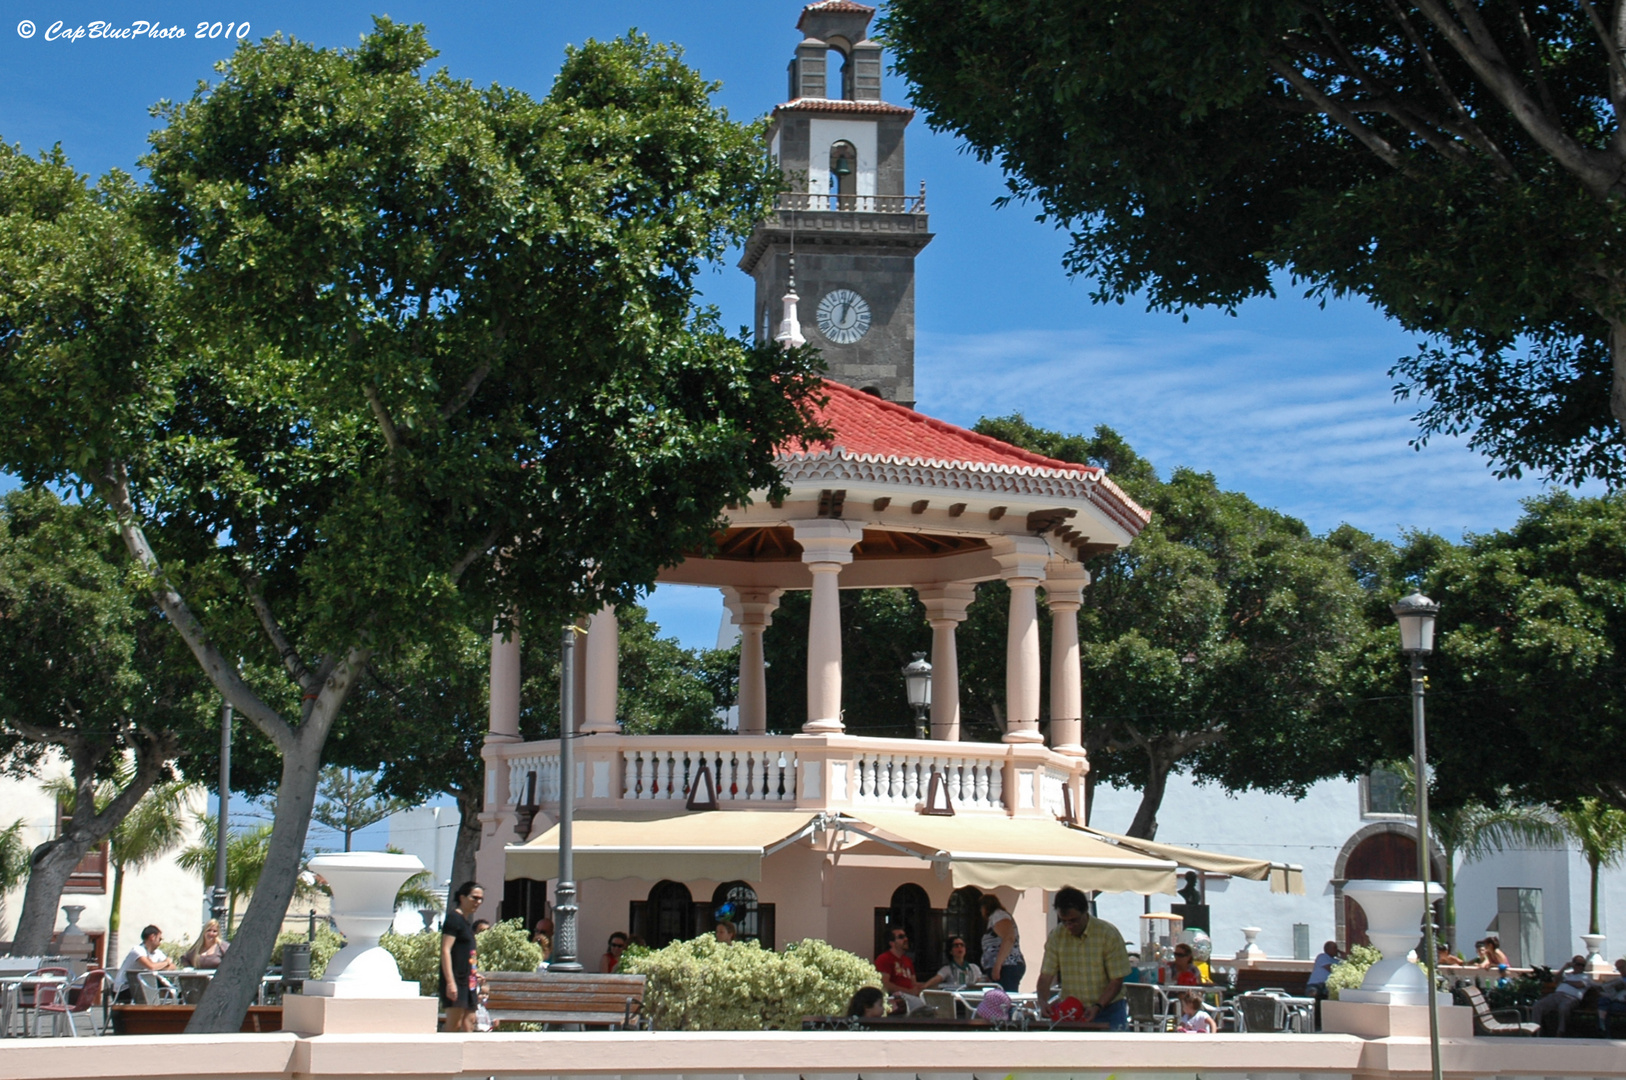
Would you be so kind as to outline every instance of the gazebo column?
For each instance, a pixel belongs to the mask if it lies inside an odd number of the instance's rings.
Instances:
[[[862,538],[861,524],[837,519],[822,518],[793,522],[794,537],[803,549],[803,560],[811,574],[811,595],[807,650],[807,720],[802,729],[807,734],[838,733],[843,730],[842,711],[841,637],[839,603],[839,574],[842,567],[852,561],[852,549]]]
[[[932,700],[930,708],[931,738],[942,741],[960,741],[960,710],[956,631],[957,625],[965,618],[968,605],[975,597],[975,585],[970,583],[949,583],[915,587],[925,609],[932,632]]]
[[[515,627],[505,634],[499,626],[492,634],[489,676],[489,707],[488,732],[482,748],[485,777],[483,806],[479,816],[482,840],[476,854],[476,876],[481,880],[503,881],[506,844],[527,838],[518,835],[518,817],[514,804],[521,793],[509,791],[509,770],[505,753],[506,748],[520,741],[519,731],[522,673],[520,656],[521,638],[516,619]],[[493,892],[479,910],[483,917],[495,919],[498,894]]]
[[[1052,749],[1060,753],[1082,757],[1085,753],[1082,743],[1082,710],[1080,656],[1078,636],[1078,613],[1082,604],[1083,589],[1090,581],[1089,572],[1077,563],[1056,561],[1049,566],[1044,585],[1052,620],[1050,668],[1050,735]]]
[[[783,590],[767,588],[745,588],[725,587],[722,591],[733,622],[741,631],[739,668],[738,729],[740,734],[753,735],[764,734],[766,729],[766,686],[763,644],[765,629],[770,626],[773,612],[777,609]]]
[[[582,734],[612,734],[617,732],[619,655],[618,623],[613,605],[606,604],[590,618],[585,650],[574,650],[585,653],[585,699],[583,721],[580,730]]]
[[[1038,728],[1040,689],[1040,657],[1036,591],[1044,579],[1045,567],[1051,556],[1049,545],[1037,537],[1007,537],[995,549],[995,559],[1000,565],[1010,592],[1007,647],[1006,730],[1002,740],[1008,743],[1042,743],[1043,737]]]

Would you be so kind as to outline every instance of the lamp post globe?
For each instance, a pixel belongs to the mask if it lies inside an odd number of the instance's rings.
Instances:
[[[917,737],[926,738],[925,716],[932,702],[932,666],[925,658],[925,653],[915,653],[912,662],[904,666],[901,671],[905,683],[906,699],[915,712],[916,731]]]
[[[1440,609],[1438,605],[1420,592],[1415,591],[1395,604],[1391,608],[1400,626],[1402,642],[1402,651],[1408,655],[1427,655],[1432,653],[1436,618]]]

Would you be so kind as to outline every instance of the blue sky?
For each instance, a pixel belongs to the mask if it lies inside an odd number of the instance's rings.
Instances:
[[[1221,483],[1325,530],[1347,521],[1387,537],[1415,527],[1450,535],[1509,526],[1540,483],[1497,481],[1481,459],[1454,440],[1436,440],[1420,451],[1410,446],[1412,408],[1393,400],[1387,368],[1415,347],[1411,338],[1363,303],[1316,304],[1285,287],[1281,297],[1247,304],[1233,317],[1209,311],[1180,316],[1089,303],[1087,282],[1069,280],[1060,267],[1066,239],[1022,207],[992,208],[1004,188],[998,171],[967,156],[952,138],[931,134],[922,115],[909,129],[907,189],[925,180],[936,239],[917,260],[917,389],[920,409],[958,424],[1018,411],[1044,426],[1080,432],[1109,423],[1164,472],[1181,464],[1213,472]],[[162,26],[179,26],[190,36],[179,40],[44,40],[53,23],[70,30],[101,19],[120,26],[159,15],[152,5],[5,0],[0,24],[0,138],[33,151],[58,142],[83,173],[134,168],[154,123],[147,111],[158,99],[186,97],[230,50],[224,28],[247,21],[251,40],[279,31],[324,46],[354,45],[375,12],[424,24],[453,76],[545,94],[568,44],[636,29],[684,45],[688,61],[722,86],[717,99],[738,119],[760,116],[784,98],[799,4],[764,0],[486,3],[176,3],[160,5]],[[721,606],[712,591],[665,590],[652,599],[656,618],[688,644],[711,644]],[[750,321],[751,281],[730,262],[705,279],[706,294],[732,326]],[[907,86],[889,73],[882,93],[890,101],[907,102]],[[192,35],[218,21],[221,36],[199,40]],[[36,28],[28,39],[18,32],[23,19]]]

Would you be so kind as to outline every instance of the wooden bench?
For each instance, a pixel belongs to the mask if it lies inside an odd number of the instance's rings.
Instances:
[[[1238,994],[1265,989],[1280,989],[1291,996],[1308,997],[1308,973],[1273,969],[1256,969],[1238,964],[1236,971],[1235,985],[1231,988]]]
[[[113,1033],[119,1035],[166,1035],[183,1033],[195,1010],[193,1005],[132,1005],[113,1005],[110,1009],[110,1020]],[[251,1006],[239,1030],[242,1034],[282,1031],[282,1006]]]
[[[496,1026],[506,1021],[622,1028],[644,1027],[643,1001],[647,979],[644,975],[536,972],[488,972],[483,974],[487,995],[487,1010]]]
[[[1498,1035],[1539,1035],[1540,1025],[1521,1019],[1517,1009],[1492,1011],[1482,991],[1475,987],[1465,987],[1460,991],[1474,1012],[1476,1034],[1489,1036]]]

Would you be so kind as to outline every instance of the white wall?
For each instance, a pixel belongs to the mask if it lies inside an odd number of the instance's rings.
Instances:
[[[205,905],[203,883],[197,875],[181,870],[171,857],[126,874],[121,914],[120,951],[124,952],[137,940],[142,926],[156,923],[164,932],[166,940],[193,940],[201,927]],[[41,790],[37,781],[0,776],[0,827],[7,827],[19,817],[25,819],[24,842],[31,848],[55,836],[56,816],[54,801]],[[110,868],[106,894],[64,894],[61,904],[83,904],[86,908],[79,925],[87,931],[106,931],[111,901],[112,873]],[[25,890],[21,887],[5,895],[4,913],[0,915],[0,939],[10,940],[22,907]],[[201,832],[196,820],[203,812],[207,796],[200,788],[191,803],[192,820],[181,849],[197,842]],[[67,766],[55,757],[42,767],[39,774],[47,778],[67,772]],[[56,930],[65,928],[67,920],[58,908]]]
[[[1271,894],[1267,883],[1236,879],[1208,884],[1208,898],[1214,923],[1213,938],[1216,955],[1232,956],[1245,945],[1240,926],[1262,927],[1258,943],[1271,956],[1292,956],[1294,923],[1309,923],[1312,953],[1335,932],[1335,914],[1331,881],[1339,852],[1354,833],[1370,821],[1362,818],[1359,784],[1341,780],[1316,783],[1303,801],[1255,792],[1229,796],[1217,787],[1197,785],[1185,776],[1172,777],[1158,817],[1160,842],[1259,857],[1304,866],[1306,896]],[[1564,963],[1582,946],[1578,935],[1586,929],[1588,906],[1588,870],[1578,851],[1519,850],[1458,868],[1457,880],[1458,942],[1468,951],[1496,913],[1498,887],[1543,888],[1545,961],[1551,967]],[[1139,802],[1139,791],[1097,787],[1091,825],[1113,833],[1126,831]],[[1127,939],[1136,940],[1144,901],[1139,896],[1103,895],[1097,905],[1102,916],[1120,927]],[[1602,875],[1600,928],[1607,936],[1611,911],[1626,912],[1626,870],[1605,870]],[[1609,958],[1626,954],[1625,924],[1619,940],[1610,942]],[[1153,906],[1159,909],[1177,897],[1154,897]]]

